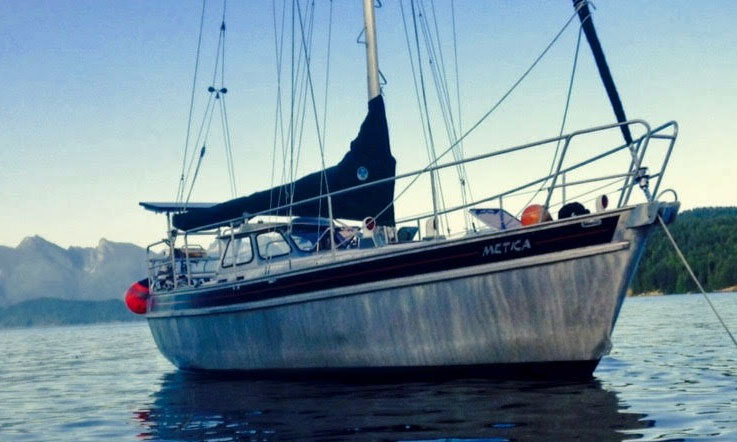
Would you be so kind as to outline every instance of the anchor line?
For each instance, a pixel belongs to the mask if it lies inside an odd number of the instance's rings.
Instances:
[[[737,341],[725,322],[714,306],[712,302],[683,254],[677,244],[666,225],[661,216],[658,213],[657,217],[667,236],[691,277],[701,292],[711,309],[734,344],[737,348]]]

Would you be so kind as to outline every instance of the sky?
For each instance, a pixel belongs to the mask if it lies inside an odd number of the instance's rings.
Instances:
[[[101,238],[144,245],[160,239],[166,230],[163,217],[141,210],[138,201],[169,201],[175,197],[184,149],[202,3],[198,1],[29,0],[0,2],[0,243],[14,248],[24,237],[38,234],[62,246],[94,246]],[[737,109],[737,1],[694,2],[689,0],[596,0],[593,18],[628,117],[644,119],[656,125],[675,119],[680,124],[679,138],[663,185],[676,189],[684,208],[737,204],[733,183],[737,161],[734,131]],[[280,16],[283,1],[228,1],[226,13],[226,77],[228,115],[238,196],[270,187],[273,162],[281,172],[282,156],[273,154],[277,82],[273,10]],[[573,13],[569,1],[455,1],[461,113],[466,127],[483,115],[517,80]],[[316,1],[311,69],[320,119],[324,117],[325,161],[329,165],[342,159],[366,112],[365,51],[355,40],[362,28],[361,1],[334,1],[331,26],[329,1]],[[488,120],[466,139],[466,156],[558,135],[579,28],[574,21],[541,62]],[[399,1],[387,0],[376,13],[380,67],[388,82],[383,88],[394,154],[400,172],[420,169],[427,163]],[[566,128],[571,130],[615,122],[588,47],[582,42]],[[231,197],[221,131],[215,122],[192,201],[221,201]],[[223,2],[207,1],[193,122],[198,126],[211,80]],[[480,168],[469,178],[475,193],[490,192],[528,170],[546,170],[551,157],[543,155]],[[298,176],[320,166],[313,114],[307,113]],[[435,0],[446,63],[454,92],[450,0]],[[412,208],[428,201],[425,186],[401,201]],[[282,68],[283,90],[289,86],[289,53],[286,48]],[[441,124],[434,131],[439,152],[448,145]],[[332,29],[329,65],[327,55],[328,29]],[[449,174],[445,186],[452,195],[453,179]],[[435,91],[429,85],[428,98],[433,103]]]

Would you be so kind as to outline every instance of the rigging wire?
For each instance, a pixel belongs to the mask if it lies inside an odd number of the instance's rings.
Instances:
[[[186,133],[184,151],[182,163],[182,168],[176,196],[176,203],[181,202],[183,195],[185,183],[185,169],[188,152],[190,134],[192,122],[192,117],[194,106],[195,93],[200,59],[201,47],[204,24],[205,9],[206,5],[206,0],[203,0],[201,14],[197,48],[192,87],[190,100],[189,113]]]
[[[282,4],[281,20],[277,15],[275,2],[272,8],[274,19],[274,36],[277,65],[277,100],[272,161],[270,208],[281,205],[282,201],[287,202],[293,199],[294,183],[299,164],[306,115],[307,85],[307,77],[304,68],[303,51],[296,46],[300,43],[295,42],[297,9],[302,10],[296,0],[292,0],[292,15],[290,16],[292,24],[291,40],[290,67],[289,119],[288,128],[284,128],[284,112],[282,80],[284,46],[286,39],[284,33],[287,21],[286,6],[286,0]],[[309,41],[307,55],[310,56],[314,26],[314,20],[315,2],[308,2],[307,11],[309,18],[307,32]],[[285,185],[275,186],[277,174],[277,148],[280,139],[282,147],[281,176],[279,182]],[[281,21],[281,35],[278,30]]]
[[[300,33],[302,45],[305,55],[305,70],[309,87],[318,143],[320,151],[321,169],[321,184],[323,180],[325,184],[325,192],[329,195],[330,191],[326,173],[324,147],[324,143],[320,128],[319,114],[317,108],[311,73],[309,53],[307,44],[305,38],[304,26],[301,8],[298,8],[299,21],[300,25]],[[330,237],[331,250],[335,251],[335,236],[333,222],[333,216],[330,197],[328,195],[328,205]],[[293,206],[290,205],[290,215]],[[317,213],[319,218],[320,212]]]
[[[447,138],[449,143],[453,143],[457,137],[458,130],[456,124],[451,101],[449,84],[440,32],[434,0],[430,0],[430,13],[426,13],[426,8],[423,2],[419,3],[420,13],[420,20],[428,54],[428,62],[430,66],[441,114],[443,118]],[[467,177],[465,164],[461,163],[455,166],[461,194],[461,198],[464,205],[468,202],[466,187]],[[457,35],[453,24],[453,35],[455,70],[457,75],[458,70],[457,55]],[[463,160],[462,146],[458,145],[452,152],[455,161]],[[463,213],[464,224],[467,230],[470,221],[468,212]],[[459,91],[459,80],[456,74],[456,80],[457,91]],[[455,13],[453,5],[451,4],[453,17]],[[428,17],[432,18],[432,26],[428,21]]]
[[[223,6],[221,28],[220,27],[222,41],[221,66],[220,75],[221,73],[221,88],[216,95],[216,99],[220,98],[221,110],[221,120],[224,132],[223,136],[224,140],[231,190],[233,199],[237,196],[233,155],[225,102],[225,95],[228,91],[225,87],[226,37],[226,20],[225,22],[226,12],[227,0],[223,0]]]
[[[210,101],[214,104],[210,109],[209,116],[206,127],[207,127],[205,132],[204,139],[206,141],[208,137],[211,126],[215,108],[214,103],[214,99]],[[198,174],[195,174],[190,184],[190,188],[188,194],[188,196],[184,203],[183,207],[186,208],[191,196],[195,183]],[[202,159],[201,158],[204,154],[205,150],[205,142],[203,142],[203,147],[200,153],[200,157],[196,170],[195,168],[195,172],[199,171]],[[203,125],[204,127],[204,120]]]
[[[272,12],[274,36],[274,43],[276,67],[276,77],[277,85],[276,102],[274,120],[273,140],[272,153],[272,161],[270,185],[270,199],[269,208],[273,208],[273,193],[275,174],[275,163],[277,155],[278,133],[280,119],[281,93],[281,70],[280,47],[278,29],[276,7],[276,0],[272,0]],[[283,1],[281,5],[285,5],[285,1]],[[283,33],[283,25],[282,27],[282,35]]]
[[[450,96],[440,35],[434,1],[431,1],[431,10],[435,33],[434,34],[427,20],[428,15],[425,11],[425,7],[423,2],[419,2],[420,16],[420,20],[428,54],[428,62],[430,66],[438,99],[441,109],[449,142],[453,142],[455,137],[455,124],[450,103]],[[459,159],[457,149],[453,149],[454,158]],[[458,168],[463,165],[458,165]]]
[[[294,115],[295,125],[292,136],[294,137],[291,146],[296,146],[296,152],[291,150],[290,174],[288,182],[289,187],[288,196],[291,205],[294,201],[294,190],[302,147],[302,142],[304,134],[304,127],[307,114],[307,71],[309,59],[311,55],[313,28],[314,30],[314,15],[315,5],[314,0],[307,3],[306,9],[306,14],[309,14],[309,20],[307,28],[306,47],[304,54],[300,45],[296,66],[296,72],[294,75],[297,92],[292,96],[296,96],[297,107]],[[304,23],[301,20],[301,15],[302,9],[297,0],[295,0],[297,4],[298,14],[300,14],[300,23],[301,34],[305,33]],[[294,208],[290,205],[289,212],[290,217]]]
[[[406,17],[404,9],[404,1],[400,1],[400,8],[403,21],[403,27],[405,35],[405,39],[409,56],[410,65],[412,74],[413,84],[415,92],[415,96],[418,108],[418,113],[421,127],[423,128],[422,133],[425,145],[427,146],[429,142],[427,136],[422,116],[422,103],[421,103],[419,90],[417,82],[417,76],[415,66],[413,51],[411,46]]]
[[[390,207],[418,180],[422,173],[435,166],[437,162],[472,133],[491,115],[497,110],[500,106],[539,63],[557,41],[577,15],[579,10],[588,2],[583,1],[577,5],[573,14],[566,21],[558,32],[532,63],[530,66],[496,103],[453,143],[434,161],[431,162],[406,185],[395,198],[376,215],[375,218],[379,217]]]
[[[288,147],[289,169],[286,170],[287,163],[285,160],[282,172],[282,182],[289,185],[280,187],[280,193],[284,189],[285,193],[285,201],[293,202],[294,181],[296,177],[301,139],[305,115],[306,97],[305,75],[302,69],[303,63],[303,54],[299,42],[295,41],[297,29],[297,9],[301,14],[301,7],[298,0],[292,0],[291,31],[291,59],[290,82],[290,116],[288,137],[286,143]],[[288,212],[292,214],[292,206]]]
[[[222,16],[216,52],[216,56],[211,85],[208,89],[209,93],[214,94],[214,101],[219,102],[218,109],[220,113],[221,124],[223,132],[224,150],[229,181],[229,190],[233,198],[237,195],[232,149],[230,141],[229,128],[227,121],[226,109],[224,105],[224,98],[227,91],[225,87],[225,70],[226,24],[225,20],[226,14],[227,0],[223,0]],[[216,88],[218,75],[220,76],[219,87]],[[209,136],[209,126],[207,133]]]
[[[440,56],[442,60],[443,72],[445,79],[445,93],[450,120],[453,138],[448,142],[453,142],[457,138],[457,134],[462,131],[461,118],[460,93],[460,86],[457,47],[457,36],[455,24],[455,10],[454,1],[451,1],[452,38],[453,42],[454,64],[456,93],[458,108],[458,127],[457,129],[451,103],[450,90],[448,86],[447,75],[445,72],[445,64],[442,51],[440,44],[440,36],[435,9],[435,4],[433,0],[432,5],[433,20],[435,24],[437,44],[440,50]],[[469,180],[465,164],[461,163],[457,169],[458,174],[461,187],[461,193],[464,204],[468,199],[472,199]],[[459,160],[464,159],[463,144],[459,143],[454,156]],[[467,229],[470,219],[470,215],[466,213],[464,218]],[[468,198],[465,196],[468,191]]]
[[[435,145],[431,125],[424,81],[424,76],[422,66],[421,51],[419,43],[419,39],[417,23],[417,14],[415,6],[415,0],[410,0],[413,23],[416,52],[418,63],[418,70],[423,112],[425,117],[426,130],[428,135],[429,142],[427,146],[429,160],[434,164],[437,160],[434,145]],[[439,189],[442,197],[442,190],[440,182],[439,175],[436,171],[430,171],[434,218],[436,231],[442,231],[442,226],[438,223],[437,208],[438,202],[436,192]]]
[[[329,9],[328,30],[327,44],[326,67],[325,89],[325,93],[323,107],[323,121],[322,125],[323,131],[323,139],[326,135],[327,120],[328,98],[330,71],[331,48],[333,16],[333,0],[329,0],[330,5]]]
[[[189,202],[193,188],[194,182],[195,182],[199,172],[206,149],[206,145],[203,145],[200,151],[199,160],[198,158],[196,169],[195,167],[194,175],[192,181],[192,185],[189,190],[185,203],[185,207],[188,202]]]
[[[438,57],[435,43],[426,18],[424,3],[420,0],[418,3],[418,16],[420,25],[425,43],[426,51],[428,55],[428,63],[432,77],[433,82],[440,107],[440,112],[444,122],[444,126],[450,143],[454,140],[449,128],[451,123],[448,117],[448,112],[444,100],[447,87],[444,77],[444,66],[442,54]],[[445,196],[439,174],[436,174],[442,209],[446,208]],[[450,226],[447,213],[444,217],[448,234],[450,234]],[[432,147],[432,157],[436,158],[435,146],[433,142]],[[453,153],[455,158],[456,154],[455,148]],[[423,83],[422,81],[424,92],[424,80]],[[438,40],[438,46],[441,44]]]
[[[229,187],[234,198],[237,194],[233,158],[232,147],[227,116],[227,108],[224,102],[224,95],[228,92],[224,86],[225,78],[225,33],[226,29],[225,22],[227,0],[223,0],[222,17],[219,33],[211,84],[208,88],[209,95],[202,121],[199,128],[197,137],[194,145],[202,144],[203,148],[207,143],[216,107],[220,113],[223,132],[224,148],[229,179]],[[193,151],[186,169],[186,173],[182,173],[183,177],[180,182],[179,197],[180,202],[184,197],[184,191],[190,187],[183,205],[184,209],[188,203],[203,160],[204,148],[198,155],[197,151]],[[201,49],[201,34],[198,46],[198,54],[197,59],[199,65],[199,53]],[[194,175],[190,175],[196,159],[197,164]],[[221,100],[220,105],[216,104],[217,100]],[[196,77],[193,84],[196,84]],[[218,75],[220,80],[218,85]]]
[[[403,21],[403,25],[412,74],[413,82],[418,109],[418,113],[423,131],[422,130],[423,137],[428,154],[429,160],[432,161],[434,152],[434,143],[428,137],[428,131],[423,120],[423,114],[429,117],[423,108],[423,102],[421,99],[420,89],[418,85],[418,78],[422,78],[420,51],[416,29],[416,25],[414,8],[412,9],[415,34],[415,38],[418,68],[415,69],[414,53],[410,41],[410,37],[404,8],[403,1],[400,1],[400,8]],[[419,69],[420,75],[416,74]],[[423,84],[423,93],[424,91],[424,81]],[[414,5],[413,0],[411,5]],[[397,197],[395,201],[399,198]],[[429,119],[428,126],[429,128]],[[447,215],[446,222],[447,224]]]
[[[214,111],[214,95],[210,93],[200,125],[197,137],[194,144],[195,146],[200,145],[200,141],[203,140],[203,135],[206,130],[206,125],[209,129],[208,121],[211,121],[211,116]],[[184,198],[183,194],[189,184],[189,179],[196,157],[196,150],[191,156],[183,184],[182,193],[182,199]],[[183,207],[186,208],[186,201]],[[204,146],[204,142],[201,144]]]
[[[583,31],[583,24],[579,28],[576,47],[575,49],[573,63],[563,115],[558,135],[560,138],[563,134],[565,127],[569,110],[575,76],[577,69],[581,39]],[[558,157],[560,146],[563,139],[559,138],[556,144],[554,155],[549,168],[548,177],[552,174],[554,166]],[[541,185],[537,192],[533,195],[527,203],[520,208],[515,217],[519,217],[520,213],[531,203],[544,188],[547,183],[547,179]]]
[[[309,54],[307,45],[305,41],[304,26],[302,17],[301,8],[298,8],[299,19],[300,23],[302,47],[305,53],[305,71],[307,76],[311,98],[316,129],[320,151],[320,156],[322,168],[322,182],[324,179],[326,194],[330,193],[329,185],[326,173],[324,149],[323,139],[321,135],[319,117],[314,92],[313,84],[311,75]],[[335,251],[335,235],[334,233],[332,207],[328,198],[328,203],[330,238],[331,249]]]
[[[220,97],[221,120],[224,136],[225,151],[229,153],[229,172],[231,179],[231,189],[233,198],[237,197],[237,192],[235,178],[235,174],[233,165],[232,142],[231,142],[229,126],[225,101],[224,92]]]
[[[443,157],[475,130],[491,115],[495,112],[498,108],[539,63],[557,41],[576,16],[580,8],[588,2],[582,1],[578,6],[573,14],[569,18],[558,32],[533,62],[530,66],[510,88],[487,112],[483,115],[465,132],[459,138],[456,142],[451,144],[438,158],[437,161]],[[426,168],[432,167],[435,164],[429,164]]]
[[[455,16],[455,0],[451,0],[451,17],[453,41],[454,59],[455,70],[456,90],[458,121],[458,132],[462,134],[463,130],[462,114],[461,101],[460,82],[457,43],[456,21]],[[473,196],[471,186],[467,176],[464,163],[463,167],[463,171],[466,178],[464,185],[468,192],[470,201],[473,201]],[[458,146],[462,158],[464,154],[464,146],[462,142]]]
[[[291,59],[290,81],[291,87],[290,92],[291,96],[290,103],[289,132],[289,178],[288,182],[293,181],[294,142],[295,96],[295,20],[296,18],[295,9],[297,5],[297,0],[292,0],[291,31]],[[284,197],[290,199],[289,194]]]
[[[302,15],[301,8],[298,8],[298,13],[301,31],[301,36],[302,48],[305,53],[305,70],[307,77],[311,99],[313,114],[315,118],[316,133],[320,150],[320,156],[322,168],[322,175],[325,182],[326,192],[329,193],[329,185],[325,171],[326,169],[325,165],[324,146],[320,128],[319,115],[316,104],[310,66],[308,48],[305,37],[303,20]]]
[[[272,157],[271,192],[270,193],[270,208],[273,208],[273,195],[274,183],[276,176],[276,166],[277,150],[278,141],[281,140],[282,176],[282,180],[286,172],[285,166],[287,155],[287,145],[285,136],[284,117],[282,91],[282,82],[284,43],[285,39],[284,36],[286,24],[286,0],[282,0],[281,23],[281,36],[279,33],[277,23],[276,4],[276,0],[272,0],[272,9],[274,20],[274,34],[277,82],[277,89],[274,131],[274,139]],[[281,205],[281,198],[282,188],[280,185],[277,195],[276,206]]]
[[[298,96],[298,109],[297,113],[299,121],[299,126],[297,135],[297,150],[292,176],[297,177],[302,150],[305,124],[307,113],[307,80],[306,69],[302,69],[302,51],[300,51],[298,62],[299,91]],[[307,8],[307,12],[310,16],[307,29],[307,52],[304,65],[307,66],[306,62],[310,60],[312,48],[312,41],[314,26],[314,18],[315,4],[314,0],[309,3]],[[293,202],[295,185],[296,178],[291,181],[291,202]]]
[[[328,101],[330,69],[331,51],[333,16],[333,0],[330,1],[328,24],[328,29],[326,63],[326,70],[325,87],[323,107],[323,121],[322,125],[323,131],[323,140],[326,136]],[[322,212],[322,197],[318,202],[318,219]],[[319,192],[322,196],[323,190],[323,180],[320,180]],[[320,228],[320,221],[318,220],[316,228],[318,235]],[[319,240],[317,246],[319,249]]]
[[[434,0],[430,1],[430,9],[434,26],[434,35],[427,18],[428,16],[423,2],[419,3],[419,15],[428,54],[428,63],[430,67],[440,109],[449,143],[454,142],[457,136],[452,108],[443,52]],[[465,190],[465,165],[461,163],[455,167],[459,182],[462,200],[465,205],[468,201]],[[456,161],[462,160],[463,156],[458,148],[453,148],[453,156]],[[463,214],[466,229],[468,226],[468,213]],[[443,192],[440,197],[444,197]]]

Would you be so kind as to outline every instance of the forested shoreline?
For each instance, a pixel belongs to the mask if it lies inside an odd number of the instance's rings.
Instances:
[[[713,292],[736,286],[737,282],[737,207],[706,207],[685,211],[678,215],[676,222],[669,227],[673,236],[702,284],[707,291]],[[658,227],[651,237],[631,289],[634,294],[662,293],[669,294],[696,292],[698,288],[691,279],[662,229]]]

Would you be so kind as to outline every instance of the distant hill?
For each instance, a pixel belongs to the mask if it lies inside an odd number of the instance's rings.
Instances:
[[[75,301],[47,298],[41,298],[19,303],[6,308],[0,308],[0,328],[9,328],[42,326],[85,324],[103,322],[143,320],[143,317],[131,314],[120,299],[112,299],[101,301]]]
[[[64,249],[38,236],[26,237],[16,248],[0,247],[0,327],[22,327],[40,325],[57,325],[115,321],[124,321],[140,319],[128,311],[122,300],[124,293],[131,283],[146,277],[145,249],[132,244],[111,242],[102,238],[95,248],[72,247]]]
[[[670,226],[670,230],[703,286],[709,291],[716,291],[737,285],[737,207],[709,207],[690,210],[679,214],[675,223]],[[667,294],[694,292],[698,289],[689,276],[662,229],[658,227],[651,237],[632,286],[632,293],[662,292]]]
[[[52,298],[68,300],[93,300],[122,299],[123,294],[132,282],[139,280],[146,276],[145,249],[132,244],[118,243],[102,239],[96,248],[71,247],[64,249],[38,236],[26,237],[16,248],[4,247],[0,246],[0,308],[39,298]]]

